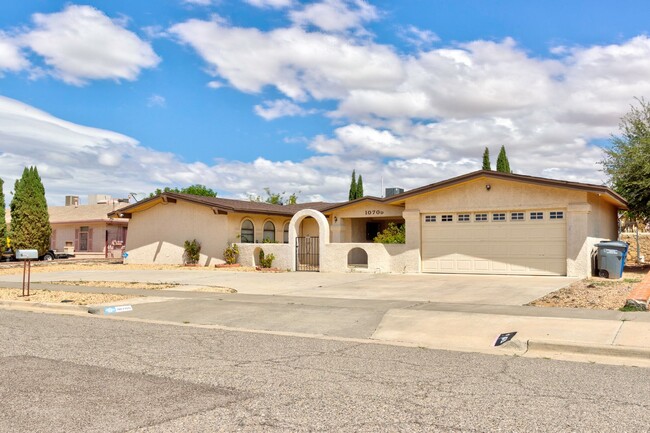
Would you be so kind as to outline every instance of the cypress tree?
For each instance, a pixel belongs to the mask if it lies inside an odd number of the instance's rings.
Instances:
[[[6,217],[5,200],[3,188],[4,182],[0,177],[0,208],[2,212],[0,219],[0,251],[3,252],[5,251],[7,246],[6,243],[7,234]]]
[[[52,229],[50,223],[44,187],[36,167],[24,168],[22,177],[15,182],[14,194],[10,207],[12,220],[10,234],[13,249],[37,249],[40,256],[49,249]]]
[[[350,201],[355,199],[357,191],[356,176],[355,170],[353,170],[352,175],[352,177],[349,192],[349,199]]]
[[[507,157],[505,148],[506,147],[502,146],[498,156],[497,163],[497,171],[500,172],[506,173],[510,173],[512,172],[510,168],[509,162]]]
[[[357,183],[356,194],[356,198],[362,198],[364,195],[363,186],[363,182],[362,177],[360,174],[358,177]]]
[[[483,159],[482,170],[491,170],[491,165],[490,160],[489,151],[488,147],[486,147],[483,155]]]

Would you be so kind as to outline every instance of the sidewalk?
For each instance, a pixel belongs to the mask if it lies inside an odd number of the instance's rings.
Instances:
[[[236,330],[241,329],[283,333],[294,333],[314,338],[361,339],[389,344],[405,344],[437,349],[584,361],[650,367],[650,312],[632,312],[439,302],[425,302],[410,300],[371,300],[308,296],[297,296],[213,293],[185,291],[183,287],[164,290],[151,290],[53,285],[45,283],[32,283],[33,289],[64,290],[124,294],[145,297],[133,302],[128,300],[119,304],[133,304],[133,310],[110,317],[196,325]],[[518,332],[513,340],[500,347],[492,346],[498,335],[508,332]],[[2,283],[7,287],[20,283]]]

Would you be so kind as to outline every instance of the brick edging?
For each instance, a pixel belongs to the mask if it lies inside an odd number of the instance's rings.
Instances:
[[[644,278],[638,283],[634,285],[632,289],[628,295],[628,300],[634,300],[642,302],[647,304],[650,299],[650,272],[648,272]]]

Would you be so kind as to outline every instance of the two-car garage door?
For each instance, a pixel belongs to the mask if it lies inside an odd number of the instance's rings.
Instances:
[[[422,272],[451,273],[499,274],[544,275],[566,275],[566,231],[565,212],[561,210],[526,210],[528,211],[493,212],[439,213],[423,214],[421,224]]]

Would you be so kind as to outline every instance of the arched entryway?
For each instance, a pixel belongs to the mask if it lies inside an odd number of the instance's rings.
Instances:
[[[321,212],[311,209],[305,209],[296,213],[291,220],[289,226],[289,242],[292,253],[292,271],[320,271],[321,254],[325,251],[325,245],[329,243],[329,234],[330,236],[329,224],[325,216]],[[301,233],[300,228],[303,221],[308,218],[312,218],[318,226],[317,236],[315,236],[316,232]]]

